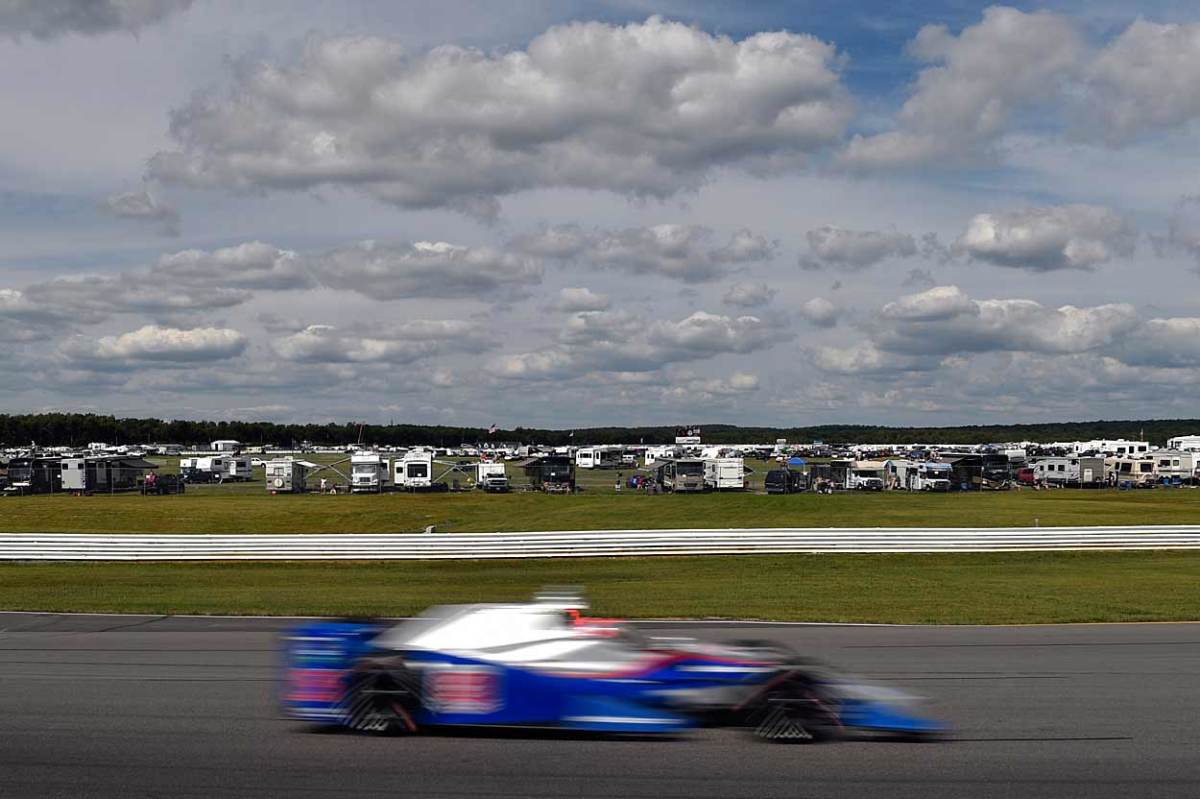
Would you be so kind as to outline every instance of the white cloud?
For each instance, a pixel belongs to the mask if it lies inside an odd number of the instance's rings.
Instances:
[[[974,313],[976,309],[972,300],[958,286],[935,286],[925,291],[904,296],[883,306],[881,313],[884,318],[915,321],[932,321],[952,318],[962,314]]]
[[[154,224],[164,236],[178,236],[180,217],[177,209],[153,196],[146,189],[138,192],[128,192],[109,195],[101,204],[101,209],[118,218],[148,222]]]
[[[239,355],[245,350],[248,342],[240,332],[226,328],[205,328],[183,329],[146,325],[134,331],[118,335],[95,338],[83,336],[75,336],[63,342],[59,350],[71,360],[85,366],[108,361],[188,363],[222,360]]]
[[[1078,68],[1086,47],[1075,23],[1066,17],[1045,11],[1026,13],[999,5],[986,8],[981,21],[953,36],[944,25],[923,26],[909,47],[911,55],[931,65],[921,71],[910,95],[897,116],[895,130],[867,136],[855,136],[839,157],[846,167],[865,169],[898,167],[934,162],[942,164],[969,161],[986,154],[1020,111],[1055,98],[1065,80]]]
[[[329,288],[351,290],[371,298],[394,299],[407,297],[468,298],[490,301],[517,294],[541,281],[543,268],[539,259],[525,255],[502,252],[488,247],[469,247],[440,242],[377,242],[369,240],[309,257],[309,265],[320,281]]]
[[[831,327],[835,326],[842,312],[835,304],[823,297],[817,297],[808,300],[800,306],[799,312],[802,317],[811,323],[819,327]]]
[[[342,329],[327,325],[313,325],[272,342],[272,349],[284,360],[305,363],[382,363],[407,364],[436,355],[454,352],[481,352],[491,345],[478,324],[456,320],[411,320],[394,326],[355,327]]]
[[[636,274],[655,274],[690,282],[699,282],[715,279],[726,273],[728,264],[766,260],[774,254],[775,245],[762,236],[743,229],[733,233],[725,244],[714,243],[715,233],[709,228],[697,225],[660,224],[652,226],[612,231],[602,230],[586,230],[576,225],[560,225],[514,239],[509,246],[531,255],[573,262],[584,266],[616,269]]]
[[[608,296],[596,293],[586,287],[568,287],[560,290],[557,306],[558,310],[569,312],[592,311],[600,311],[607,310],[612,303]]]
[[[916,244],[912,236],[894,231],[855,231],[827,225],[810,231],[806,235],[809,253],[800,257],[800,265],[808,270],[825,268],[852,271],[862,270],[890,258],[909,257],[917,254]]]
[[[17,37],[28,35],[41,39],[48,39],[69,34],[92,35],[121,30],[136,31],[186,9],[192,4],[193,0],[4,0],[0,5],[0,33]]]
[[[1126,144],[1142,134],[1180,126],[1200,116],[1200,24],[1159,24],[1139,18],[1103,48],[1089,64],[1085,74],[1086,88],[1081,115],[1090,122],[1099,121],[1098,125],[1088,124],[1082,129],[1086,132],[1098,131],[1110,144]]]
[[[1041,272],[1063,269],[1090,269],[1117,256],[1132,255],[1137,232],[1132,224],[1110,209],[1086,204],[1031,208],[1004,213],[975,215],[955,247],[976,259],[997,265]]]
[[[164,180],[237,188],[304,189],[328,185],[356,186],[378,199],[407,208],[452,207],[483,215],[494,214],[498,197],[536,187],[575,187],[662,198],[698,186],[719,166],[774,172],[801,167],[812,153],[840,139],[853,109],[838,76],[839,58],[832,46],[805,34],[762,32],[738,41],[653,16],[646,21],[622,26],[596,22],[576,22],[551,28],[533,39],[526,49],[489,53],[448,44],[414,56],[393,41],[375,37],[309,38],[297,64],[263,64],[238,73],[226,96],[206,92],[173,113],[171,131],[180,148],[154,156],[150,173]]]
[[[490,366],[492,373],[509,378],[571,378],[592,372],[631,373],[654,371],[670,364],[708,359],[716,355],[734,353],[744,354],[765,349],[791,336],[787,331],[773,327],[764,320],[753,316],[732,317],[698,311],[681,320],[651,320],[622,311],[598,311],[575,314],[566,321],[554,347],[535,351],[499,356]]]
[[[763,282],[734,282],[725,293],[722,300],[724,304],[742,307],[754,307],[768,304],[774,296],[776,292]]]
[[[191,249],[161,256],[150,271],[156,278],[173,280],[184,284],[242,289],[258,289],[281,290],[308,288],[315,284],[301,259],[293,251],[280,249],[265,243],[255,241],[209,251]]]

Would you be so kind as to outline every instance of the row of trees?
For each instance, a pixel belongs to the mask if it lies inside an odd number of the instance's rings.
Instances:
[[[165,420],[146,418],[121,418],[92,414],[48,413],[44,414],[0,415],[0,446],[21,446],[33,442],[45,446],[82,446],[94,441],[115,444],[171,443],[186,445],[205,444],[218,439],[234,439],[249,445],[345,444],[361,440],[366,445],[401,445],[428,444],[449,446],[490,440],[552,445],[624,443],[671,444],[678,431],[673,427],[607,427],[558,430],[519,427],[491,432],[486,428],[393,424],[389,425],[331,424],[280,424],[264,422]],[[781,438],[793,443],[832,442],[905,443],[912,442],[952,444],[991,441],[1051,441],[1125,438],[1144,439],[1161,444],[1169,437],[1200,432],[1200,420],[1173,420],[1109,421],[920,428],[855,425],[829,425],[783,428],[712,425],[700,427],[705,443],[772,443]]]

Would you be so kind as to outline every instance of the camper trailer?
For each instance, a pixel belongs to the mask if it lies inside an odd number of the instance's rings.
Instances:
[[[61,475],[61,486],[64,491],[79,493],[108,492],[132,490],[138,488],[141,476],[144,472],[154,470],[156,465],[143,459],[125,456],[90,456],[86,457],[63,458],[59,464]]]
[[[1148,487],[1153,485],[1157,480],[1154,460],[1150,458],[1132,457],[1117,457],[1106,460],[1106,466],[1118,485],[1126,485],[1138,487]]]
[[[393,481],[396,487],[412,491],[416,490],[431,489],[433,485],[433,453],[426,450],[411,450],[404,457],[393,462]]]
[[[623,448],[616,446],[600,446],[596,447],[580,447],[575,454],[575,468],[596,469],[614,469],[622,466]]]
[[[575,478],[573,460],[568,455],[551,454],[538,456],[527,460],[520,464],[526,475],[531,488],[552,493],[572,493],[575,487]]]
[[[1035,481],[1046,485],[1069,486],[1099,486],[1105,482],[1105,458],[1098,456],[1083,456],[1079,457],[1061,456],[1049,456],[1036,459],[1032,464],[1033,473]]]
[[[1191,482],[1195,480],[1197,466],[1200,461],[1200,454],[1194,451],[1166,450],[1159,450],[1149,453],[1155,464],[1155,473],[1161,480],[1173,482]]]
[[[677,493],[698,493],[707,490],[705,478],[705,464],[703,460],[696,458],[676,458],[654,463],[658,484],[666,491]]]
[[[375,452],[358,452],[351,455],[351,466],[350,489],[351,493],[381,493],[388,481],[388,460]]]
[[[253,477],[251,457],[239,455],[224,455],[222,456],[211,456],[180,458],[180,473],[190,483],[230,482],[250,481]]]
[[[704,479],[706,486],[709,490],[744,490],[746,486],[744,460],[740,458],[712,458],[704,460]]]
[[[264,467],[266,489],[270,494],[283,493],[304,493],[307,489],[307,474],[312,469],[317,465],[306,461],[301,461],[290,458],[278,458],[265,462]]]
[[[476,488],[489,492],[497,493],[509,491],[509,483],[504,463],[482,461],[475,464],[475,484]]]

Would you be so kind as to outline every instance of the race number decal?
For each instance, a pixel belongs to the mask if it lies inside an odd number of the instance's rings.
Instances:
[[[480,666],[444,666],[425,671],[424,682],[426,703],[433,711],[441,713],[486,714],[494,712],[503,706],[501,676],[498,670]]]

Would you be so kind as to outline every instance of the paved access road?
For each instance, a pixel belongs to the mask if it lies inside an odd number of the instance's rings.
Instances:
[[[0,614],[0,796],[196,796],[644,797],[650,799],[717,797],[1200,797],[1200,624],[1009,627],[663,626],[656,632],[725,638],[772,637],[860,674],[930,697],[932,711],[956,725],[956,741],[934,744],[856,742],[809,746],[764,745],[735,730],[702,731],[673,741],[478,735],[380,739],[304,732],[277,716],[273,702],[280,622],[271,620]]]

